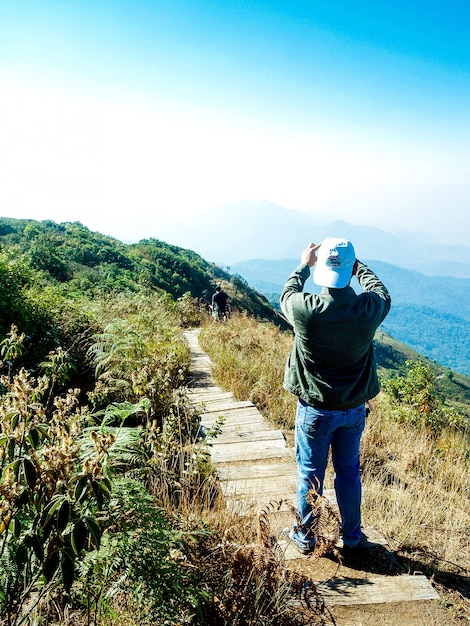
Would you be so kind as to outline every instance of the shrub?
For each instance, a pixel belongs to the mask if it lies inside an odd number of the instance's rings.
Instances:
[[[138,481],[127,478],[121,478],[116,481],[108,513],[108,523],[113,532],[104,535],[99,551],[87,555],[80,566],[80,582],[75,591],[79,603],[88,607],[88,616],[94,615],[94,623],[98,623],[100,615],[111,614],[115,611],[133,612],[133,624],[150,625],[167,623],[176,624],[189,623],[189,617],[195,614],[206,595],[197,578],[195,569],[187,559],[185,545],[191,538],[191,533],[187,532],[176,519],[163,509],[157,506],[155,500]]]
[[[183,383],[190,364],[190,350],[181,338],[175,323],[176,318],[172,311],[168,309],[166,301],[158,297],[118,299],[114,304],[100,306],[101,316],[111,317],[102,331],[94,336],[89,352],[89,357],[93,360],[98,381],[94,390],[89,396],[95,409],[101,408],[110,403],[126,401],[137,402],[145,397],[149,399],[151,414],[162,421],[172,405],[172,391]]]
[[[103,469],[102,459],[111,441],[94,434],[94,456],[81,463],[77,438],[86,415],[77,404],[77,391],[70,391],[63,397],[56,397],[51,417],[47,419],[44,398],[50,384],[46,376],[35,381],[24,369],[13,377],[3,376],[1,382],[5,390],[0,406],[0,595],[0,616],[7,619],[10,625],[20,623],[53,588],[60,588],[65,592],[69,591],[75,578],[77,564],[86,552],[99,547],[102,532],[97,517],[110,493],[110,482]]]
[[[416,427],[425,429],[432,433],[437,434],[446,428],[450,427],[464,430],[468,425],[468,418],[452,407],[446,406],[439,397],[436,391],[436,378],[429,365],[419,361],[408,360],[406,364],[408,371],[406,376],[394,376],[384,381],[383,387],[389,398],[392,406],[391,414],[396,420],[406,422]]]

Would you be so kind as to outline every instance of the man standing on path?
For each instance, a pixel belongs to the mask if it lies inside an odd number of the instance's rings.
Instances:
[[[328,238],[320,245],[310,243],[301,256],[301,263],[286,281],[281,297],[281,309],[294,329],[294,343],[285,368],[284,387],[298,398],[295,428],[295,447],[298,470],[297,487],[297,505],[302,521],[301,525],[294,523],[290,529],[285,529],[282,534],[304,554],[313,550],[316,540],[311,531],[312,517],[311,507],[306,500],[307,492],[314,486],[321,495],[330,447],[335,472],[334,485],[342,523],[341,531],[345,553],[358,547],[361,539],[361,488],[359,451],[361,436],[365,426],[366,413],[365,402],[378,394],[379,385],[373,348],[373,339],[376,330],[389,312],[391,301],[388,291],[379,279],[367,266],[356,259],[353,245],[345,239]],[[314,266],[313,281],[323,288],[320,295],[304,293],[302,289]],[[364,292],[357,295],[349,283],[354,274]]]
[[[215,292],[212,297],[212,306],[213,316],[218,319],[225,321],[227,319],[229,310],[228,306],[229,298],[227,294],[222,290],[220,286],[217,286]]]

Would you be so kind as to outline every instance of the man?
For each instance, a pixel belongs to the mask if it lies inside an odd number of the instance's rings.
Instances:
[[[229,298],[227,294],[222,290],[220,286],[217,286],[215,292],[212,297],[212,305],[213,317],[225,320],[228,315],[229,309],[228,304]]]
[[[366,413],[365,402],[378,394],[379,385],[373,348],[374,333],[390,309],[391,301],[388,291],[378,278],[367,266],[356,259],[353,245],[345,239],[328,238],[320,245],[310,243],[301,256],[301,263],[288,279],[281,296],[281,308],[294,330],[294,343],[285,368],[284,387],[298,398],[295,429],[295,445],[298,470],[297,487],[297,505],[303,523],[284,530],[283,534],[304,554],[313,550],[316,541],[311,531],[311,507],[306,500],[307,493],[313,486],[321,495],[330,447],[335,472],[334,485],[342,523],[341,530],[344,552],[358,548],[361,538],[361,489],[359,452],[361,436],[365,426]],[[319,296],[303,292],[303,288],[313,266],[313,281],[323,288]],[[354,274],[364,292],[357,294],[349,284]]]

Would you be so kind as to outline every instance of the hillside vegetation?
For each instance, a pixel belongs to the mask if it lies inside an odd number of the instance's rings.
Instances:
[[[49,293],[52,289],[70,298],[91,297],[95,298],[123,292],[136,294],[157,293],[171,296],[173,301],[187,294],[197,298],[202,297],[209,301],[216,285],[221,284],[231,296],[232,308],[241,312],[247,311],[256,317],[283,323],[279,316],[268,303],[266,299],[243,281],[211,263],[207,262],[194,252],[153,239],[127,245],[117,240],[89,230],[78,222],[57,224],[49,221],[18,220],[0,217],[1,287],[15,304],[17,312],[23,309],[18,300],[24,297],[20,290],[28,284],[37,288],[37,315],[45,314],[41,302],[41,295],[46,285]],[[6,306],[7,300],[3,300],[0,312],[0,328],[7,328],[14,312]],[[22,321],[30,324],[35,321],[31,317]],[[27,311],[31,308],[25,303]]]
[[[129,246],[74,223],[60,224],[0,218],[0,624],[60,624],[118,626],[180,624],[246,624],[299,625],[299,607],[286,601],[304,588],[306,580],[267,581],[255,571],[247,573],[222,541],[228,528],[237,529],[239,541],[251,546],[256,539],[254,526],[229,515],[221,506],[208,446],[199,429],[200,418],[187,399],[186,386],[191,355],[181,333],[183,327],[204,325],[202,337],[214,360],[223,385],[250,399],[291,438],[293,399],[280,388],[281,372],[291,337],[285,322],[264,298],[246,284],[192,252],[151,239]],[[387,394],[370,427],[365,450],[364,471],[377,491],[366,514],[395,541],[398,553],[411,560],[427,546],[422,565],[439,578],[456,615],[466,610],[456,595],[467,593],[460,580],[468,569],[468,509],[468,380],[425,360],[384,334],[377,336],[377,351]],[[217,324],[196,304],[199,297],[209,298],[216,284],[221,284],[231,297],[234,313],[227,324]],[[321,604],[304,602],[301,623],[332,624]],[[395,497],[400,498],[400,515],[390,520]],[[392,476],[395,493],[382,488]],[[403,475],[414,488],[401,491]]]

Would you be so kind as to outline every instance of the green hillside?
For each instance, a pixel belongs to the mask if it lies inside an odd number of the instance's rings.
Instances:
[[[429,366],[436,377],[436,389],[438,394],[443,400],[470,408],[470,377],[456,372],[435,362],[407,345],[396,340],[388,333],[382,329],[377,332],[375,343],[375,353],[380,373],[385,379],[397,375],[406,375],[407,361],[421,361]]]
[[[218,266],[207,262],[194,252],[153,239],[143,240],[136,244],[127,245],[117,240],[89,230],[78,222],[66,223],[0,218],[0,285],[3,295],[0,305],[0,331],[3,335],[13,321],[30,333],[34,333],[41,316],[47,317],[47,303],[41,308],[41,302],[47,292],[54,292],[70,299],[106,297],[114,293],[144,294],[149,293],[165,294],[175,301],[188,293],[194,298],[204,297],[209,303],[216,284],[221,284],[231,298],[232,309],[283,325],[283,320],[262,295],[251,288],[242,279],[232,276]],[[32,296],[30,288],[39,292]]]

